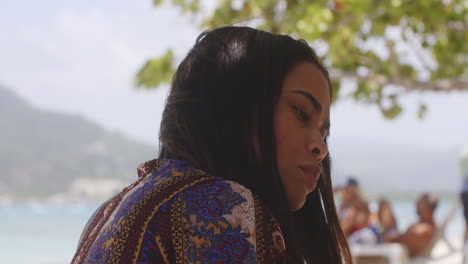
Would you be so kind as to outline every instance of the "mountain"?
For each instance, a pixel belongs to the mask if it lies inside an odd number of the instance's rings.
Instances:
[[[0,195],[16,198],[41,197],[59,193],[74,193],[79,196],[93,196],[106,195],[124,186],[136,178],[136,168],[141,162],[154,158],[157,152],[155,149],[119,134],[107,131],[96,124],[78,115],[65,114],[45,111],[31,105],[13,92],[4,87],[0,86]]]
[[[135,179],[137,166],[142,162],[154,158],[157,150],[116,133],[111,133],[80,116],[45,111],[31,105],[8,89],[0,86],[0,201],[4,195],[15,198],[44,197],[54,194],[102,199],[116,192]],[[448,193],[455,196],[460,186],[460,179],[457,166],[458,149],[440,149],[423,146],[413,146],[351,138],[332,138],[330,149],[333,162],[333,180],[335,184],[343,182],[348,175],[353,175],[359,180],[362,190],[371,196],[379,196],[393,194],[415,196],[425,191],[432,191],[438,193]]]

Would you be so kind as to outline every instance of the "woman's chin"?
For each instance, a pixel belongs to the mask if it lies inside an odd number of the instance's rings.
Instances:
[[[304,205],[305,204],[305,200],[306,200],[304,196],[304,199],[299,200],[292,204],[290,202],[290,208],[292,212],[296,212],[300,210]]]

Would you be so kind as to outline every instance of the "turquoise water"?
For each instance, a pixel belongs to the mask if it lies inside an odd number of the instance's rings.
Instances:
[[[19,264],[61,264],[70,263],[76,248],[80,234],[88,219],[100,204],[40,204],[27,204],[0,205],[0,263]],[[405,228],[416,219],[413,201],[393,203],[401,230]],[[464,225],[461,209],[448,227],[447,234],[449,238],[461,237]],[[437,219],[443,219],[454,202],[442,201],[436,213]]]
[[[78,204],[68,205],[34,204],[20,204],[14,205],[0,206],[0,263],[21,264],[31,263],[42,264],[59,264],[70,263],[78,242],[79,237],[83,228],[87,220],[98,206],[98,204]]]

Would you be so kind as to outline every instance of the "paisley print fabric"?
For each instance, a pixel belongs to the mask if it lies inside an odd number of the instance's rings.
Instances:
[[[285,254],[284,240],[279,226],[275,218],[259,199],[243,186],[235,182],[213,177],[182,161],[166,159],[159,159],[144,163],[138,169],[139,178],[131,185],[102,205],[91,218],[84,230],[76,253],[72,261],[73,264],[84,263],[209,263],[215,264],[228,263],[283,263]]]

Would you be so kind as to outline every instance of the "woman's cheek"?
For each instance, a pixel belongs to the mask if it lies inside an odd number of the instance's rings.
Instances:
[[[279,123],[281,124],[276,124],[275,129],[275,134],[276,142],[278,149],[279,150],[280,150],[280,146],[283,146],[283,143],[284,145],[287,138],[287,128],[283,125],[285,124]]]
[[[288,117],[287,113],[284,108],[283,111],[279,112],[276,117],[275,122],[275,136],[277,144],[283,144],[286,139],[292,124],[291,123],[290,117]]]

